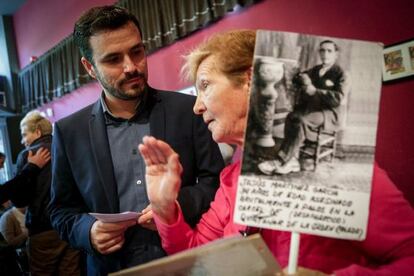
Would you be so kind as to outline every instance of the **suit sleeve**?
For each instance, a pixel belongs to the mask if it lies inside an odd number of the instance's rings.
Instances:
[[[23,207],[28,205],[33,191],[34,185],[31,180],[36,178],[39,172],[40,172],[40,168],[33,164],[27,163],[21,170],[14,178],[6,182],[2,185],[0,185],[0,203],[4,203],[5,201],[10,200],[18,207]]]
[[[16,174],[18,174],[23,168],[27,161],[27,152],[26,150],[22,150],[18,155],[16,162]]]
[[[178,197],[178,201],[181,207],[186,222],[193,226],[197,224],[204,212],[208,210],[210,203],[214,198],[219,185],[219,175],[224,166],[224,162],[218,146],[212,139],[211,134],[207,128],[201,117],[193,114],[193,123],[192,121],[193,129],[193,145],[192,145],[195,157],[196,184],[182,187]]]
[[[57,123],[55,126],[53,142],[52,143],[52,172],[51,195],[51,200],[48,207],[51,218],[52,225],[58,232],[62,238],[70,243],[73,247],[85,250],[92,254],[94,253],[90,243],[89,234],[90,229],[95,220],[93,217],[87,214],[86,207],[75,182],[65,148],[64,138]]]

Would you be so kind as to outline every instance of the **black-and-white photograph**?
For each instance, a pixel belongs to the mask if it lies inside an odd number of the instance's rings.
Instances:
[[[303,209],[323,215],[336,213],[337,217],[325,217],[323,221],[344,225],[355,219],[359,221],[367,219],[375,150],[381,83],[381,64],[382,46],[378,43],[284,32],[259,31],[257,35],[249,111],[241,174],[239,181],[238,204],[250,199],[243,198],[243,183],[261,183],[262,195],[266,194],[267,199],[256,199],[255,203],[270,199],[277,206],[286,199],[285,205],[290,220],[279,221],[274,218],[283,211],[272,210],[264,211],[255,218],[253,225],[268,226],[283,229],[295,229],[302,232],[315,233],[310,225],[298,228],[299,222],[294,223],[294,219],[311,219],[311,214],[297,214],[298,209]],[[364,231],[363,227],[353,231],[344,237],[361,239]],[[327,236],[341,237],[337,228],[329,228]],[[250,195],[257,191],[257,187],[247,185],[245,192],[249,191]],[[246,217],[252,216],[239,213],[239,222],[247,222]],[[352,215],[344,219],[344,205]],[[324,204],[324,200],[330,202],[339,200],[341,204]],[[328,200],[322,198],[318,201],[318,196],[333,197]],[[299,200],[303,205],[293,207]],[[239,211],[245,209],[241,205]],[[290,193],[290,189],[297,194]]]

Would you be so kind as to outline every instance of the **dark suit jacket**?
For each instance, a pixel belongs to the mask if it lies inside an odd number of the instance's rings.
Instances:
[[[95,220],[88,212],[113,213],[119,212],[119,201],[103,113],[101,104],[99,100],[97,102],[70,116],[59,121],[55,125],[52,149],[52,178],[51,201],[49,207],[53,226],[57,229],[63,239],[68,240],[73,247],[85,249],[90,255],[88,261],[88,271],[94,265],[99,266],[97,259],[93,260],[92,255],[102,260],[108,257],[113,261],[117,257],[103,256],[96,253],[91,246],[89,235],[90,229]],[[194,115],[192,109],[195,99],[194,97],[173,92],[156,91],[150,88],[147,103],[150,107],[150,134],[167,142],[179,155],[184,169],[182,177],[182,187],[178,198],[186,219],[191,224],[196,223],[203,212],[207,210],[214,197],[219,184],[219,174],[224,166],[217,144],[212,140],[211,135],[201,117]]]
[[[301,97],[295,109],[308,113],[315,112],[322,112],[324,115],[324,129],[336,129],[341,127],[346,113],[348,95],[350,90],[350,79],[347,73],[338,65],[334,64],[330,69],[326,71],[324,75],[319,76],[319,72],[323,65],[318,65],[306,71],[316,89],[315,95],[309,96],[304,93],[302,93]]]

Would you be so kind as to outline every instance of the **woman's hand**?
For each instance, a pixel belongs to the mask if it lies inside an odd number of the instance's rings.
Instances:
[[[153,210],[164,222],[169,223],[175,222],[177,215],[177,208],[175,202],[176,201],[181,184],[181,179],[182,167],[180,163],[178,154],[166,143],[153,137],[145,136],[143,139],[143,143],[138,146],[139,151],[143,157],[146,167],[146,184],[148,196]]]

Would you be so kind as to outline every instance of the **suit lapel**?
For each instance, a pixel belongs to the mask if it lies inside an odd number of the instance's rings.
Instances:
[[[158,92],[155,90],[151,88],[149,88],[149,93],[148,98],[151,111],[150,116],[150,134],[158,139],[165,141],[166,121],[166,115],[163,103]]]
[[[116,184],[114,174],[112,161],[105,124],[105,121],[102,107],[99,99],[93,107],[90,122],[89,120],[90,142],[91,146],[96,168],[99,176],[100,182],[102,183],[104,192],[108,201],[108,205],[111,212],[119,212],[119,202]]]

